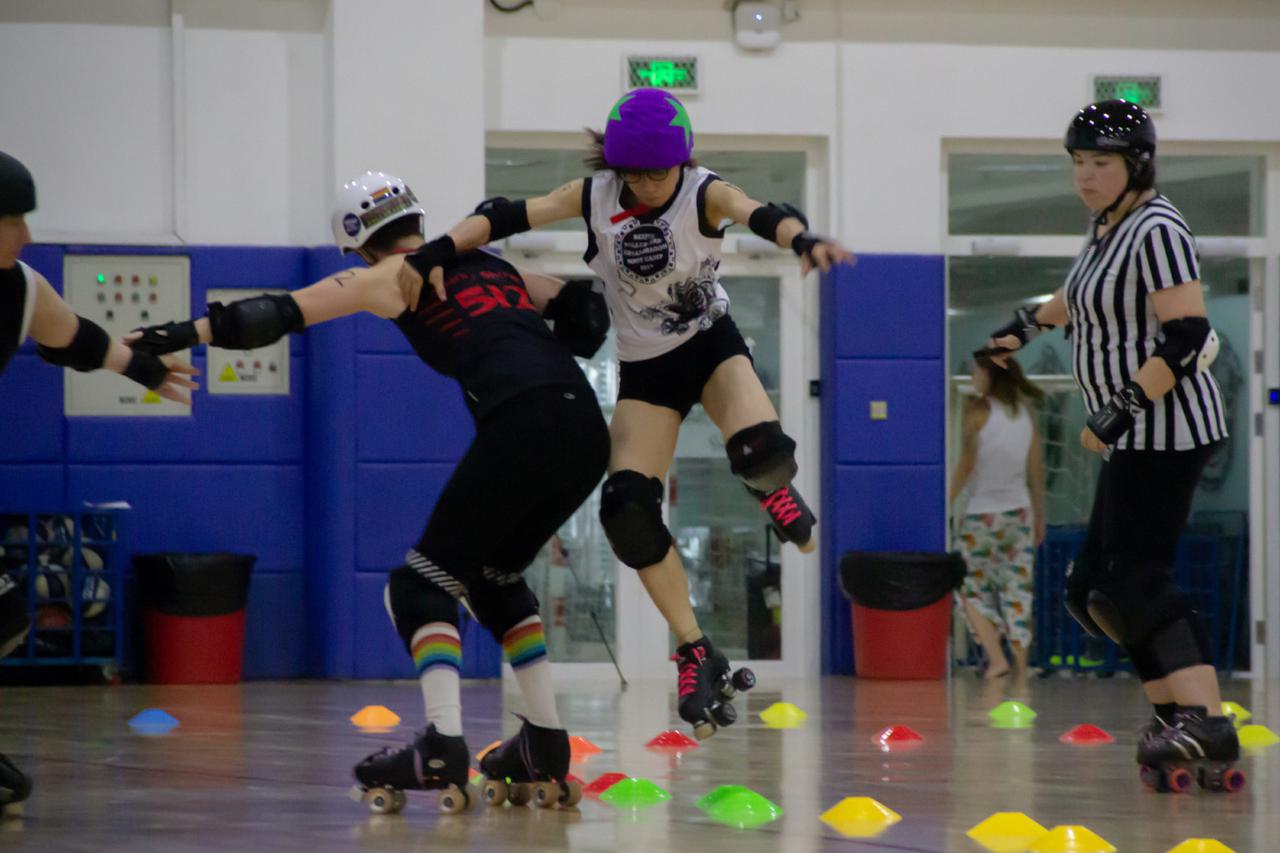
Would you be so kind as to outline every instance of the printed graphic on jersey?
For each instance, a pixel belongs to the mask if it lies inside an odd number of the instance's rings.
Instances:
[[[659,219],[651,223],[642,223],[632,218],[621,230],[615,240],[615,261],[623,279],[634,285],[647,285],[658,281],[673,270],[676,264],[675,241],[669,225],[665,220]]]
[[[719,259],[705,258],[701,263],[695,277],[671,284],[667,290],[668,302],[657,308],[644,308],[639,313],[644,319],[657,322],[662,335],[684,335],[695,323],[699,330],[706,330],[717,320],[726,314],[728,309],[728,300],[717,296],[716,287]]]

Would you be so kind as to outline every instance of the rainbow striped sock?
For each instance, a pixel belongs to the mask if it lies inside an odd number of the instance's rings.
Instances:
[[[433,623],[420,629],[414,636],[411,651],[419,675],[437,668],[449,668],[456,672],[460,670],[461,660],[461,647],[460,638],[455,628],[447,623]]]
[[[512,667],[517,670],[527,667],[545,659],[547,654],[543,624],[539,616],[533,616],[509,630],[503,637],[503,645],[506,658]]]

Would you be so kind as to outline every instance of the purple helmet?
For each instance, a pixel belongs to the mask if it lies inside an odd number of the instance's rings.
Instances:
[[[680,101],[665,91],[653,88],[639,88],[627,93],[612,108],[605,129],[604,158],[610,167],[617,169],[661,169],[679,166],[689,159],[693,148],[693,134],[690,117]]]

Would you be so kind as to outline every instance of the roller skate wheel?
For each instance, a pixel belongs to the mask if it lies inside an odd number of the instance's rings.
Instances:
[[[711,721],[704,721],[694,726],[694,734],[696,739],[701,741],[711,737],[715,734],[717,727],[715,723]]]
[[[741,668],[733,673],[731,681],[736,691],[743,692],[750,690],[756,685],[756,678],[752,670],[748,668]]]
[[[482,789],[482,797],[485,803],[492,806],[501,806],[508,798],[509,792],[507,784],[503,780],[497,779],[487,779],[484,783]]]
[[[577,805],[582,799],[582,787],[578,782],[570,781],[561,785],[562,789],[560,794],[559,803],[563,808],[571,808]]]
[[[1168,790],[1174,793],[1186,793],[1190,791],[1195,783],[1191,773],[1186,768],[1178,767],[1165,772],[1164,777],[1165,784]]]
[[[517,783],[509,785],[508,801],[514,806],[523,806],[528,804],[534,797],[533,786],[525,783]]]
[[[403,790],[396,790],[392,791],[394,803],[394,811],[397,812],[403,810],[407,803],[407,795]]]
[[[539,808],[552,808],[556,806],[561,798],[560,784],[553,782],[540,782],[533,785],[533,802]]]
[[[1237,793],[1245,787],[1247,779],[1244,772],[1235,768],[1229,768],[1222,774],[1220,782],[1221,790],[1230,793]]]
[[[470,805],[470,796],[468,792],[455,786],[451,785],[441,792],[438,801],[438,806],[441,813],[446,814],[456,814],[467,810]]]
[[[1158,792],[1164,792],[1163,776],[1158,769],[1150,766],[1144,765],[1139,767],[1139,777],[1143,785],[1152,790]]]
[[[374,787],[365,792],[363,800],[370,812],[376,815],[394,814],[401,810],[397,807],[395,794],[393,790],[381,787]]]
[[[736,722],[737,717],[736,710],[733,705],[726,702],[715,707],[711,711],[711,715],[715,723],[720,727],[726,727],[731,725]]]

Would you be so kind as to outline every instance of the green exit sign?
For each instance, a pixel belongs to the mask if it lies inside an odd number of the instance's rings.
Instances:
[[[1155,74],[1148,76],[1095,76],[1094,81],[1094,100],[1099,101],[1111,99],[1120,99],[1137,104],[1150,111],[1161,110],[1161,78]]]
[[[642,87],[660,88],[680,93],[696,93],[698,89],[698,59],[692,56],[629,56],[626,61],[625,85],[627,89]]]

